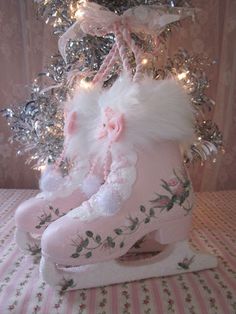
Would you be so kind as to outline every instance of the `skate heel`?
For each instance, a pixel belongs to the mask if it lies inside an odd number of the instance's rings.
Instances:
[[[39,269],[41,276],[41,278],[45,281],[50,285],[55,286],[59,285],[59,283],[62,279],[61,273],[59,269],[57,269],[56,264],[48,260],[43,256],[42,256]]]
[[[191,228],[191,214],[180,219],[174,219],[170,221],[162,223],[160,228],[156,231],[153,234],[154,239],[160,243],[161,244],[167,244],[175,242],[184,240],[188,238],[188,235]]]

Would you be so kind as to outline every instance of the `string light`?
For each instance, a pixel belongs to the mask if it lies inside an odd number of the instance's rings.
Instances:
[[[187,75],[189,72],[190,71],[185,71],[187,72],[183,72],[177,75],[178,79],[181,80],[186,79]]]
[[[84,14],[84,13],[81,8],[82,7],[84,7],[86,3],[86,1],[81,1],[75,5],[72,3],[69,8],[70,8],[70,18],[73,19],[79,20]]]
[[[87,81],[84,79],[82,79],[79,84],[80,87],[84,89],[91,89],[93,85],[92,83]]]
[[[54,27],[58,26],[62,24],[62,20],[59,16],[59,18],[57,18],[53,24],[53,28]]]
[[[77,7],[76,7],[74,15],[75,19],[79,20],[80,19],[83,17],[84,13],[81,9],[82,6],[83,8],[86,4],[86,0],[81,0],[77,5]]]
[[[83,17],[84,13],[80,8],[76,10],[75,14],[75,18],[78,20]]]
[[[46,168],[46,166],[47,165],[43,164],[41,165],[36,168],[34,169],[36,169],[42,173],[43,173]]]
[[[141,63],[143,64],[141,65],[147,65],[148,61],[148,59],[146,58],[144,58]]]

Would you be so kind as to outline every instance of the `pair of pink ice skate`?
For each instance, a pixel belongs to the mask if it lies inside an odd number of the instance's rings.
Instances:
[[[44,190],[41,194],[21,204],[16,212],[16,240],[20,248],[30,254],[41,254],[40,270],[44,280],[50,285],[66,290],[94,287],[147,278],[200,270],[217,266],[216,258],[210,255],[192,251],[188,244],[188,235],[190,230],[193,205],[193,193],[191,183],[182,163],[183,159],[179,147],[193,138],[193,116],[188,97],[182,87],[172,79],[160,81],[145,78],[137,83],[133,82],[128,75],[123,74],[110,89],[104,90],[99,86],[84,90],[80,89],[66,105],[67,115],[65,129],[65,157],[72,159],[75,165],[70,174],[54,187],[54,182],[48,179],[52,172],[44,176],[42,183]],[[130,261],[120,258],[136,246],[145,239],[140,251],[156,250],[159,245],[161,252],[152,257]],[[148,239],[150,246],[146,246]]]
[[[51,285],[63,290],[86,288],[198,270],[216,266],[216,258],[207,254],[193,252],[189,247],[187,239],[190,228],[193,204],[193,193],[190,181],[182,164],[180,145],[193,140],[194,119],[188,97],[184,89],[173,79],[158,81],[143,76],[142,61],[142,52],[131,37],[131,32],[138,33],[142,31],[151,35],[160,34],[167,25],[192,14],[192,10],[167,10],[163,7],[154,6],[140,6],[127,10],[121,17],[94,3],[88,2],[82,10],[82,17],[59,39],[59,48],[63,55],[68,39],[88,34],[99,36],[114,33],[115,43],[93,80],[92,87],[84,91],[81,87],[66,104],[65,139],[64,157],[74,161],[74,166],[69,175],[63,179],[53,170],[46,173],[42,179],[42,193],[20,205],[16,212],[16,241],[23,250],[32,254],[41,254],[40,270],[45,281]],[[119,57],[125,71],[110,89],[102,89],[103,83]],[[130,261],[123,258],[126,253],[134,249],[142,242],[141,251],[162,251],[154,257]],[[134,78],[127,51],[133,54],[136,64]]]

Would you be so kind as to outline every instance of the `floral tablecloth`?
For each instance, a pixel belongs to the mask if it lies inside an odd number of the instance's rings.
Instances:
[[[33,264],[31,258],[25,256],[18,250],[14,241],[14,210],[20,202],[36,194],[38,191],[26,190],[9,190],[1,189],[0,194],[0,300],[0,314],[8,313],[23,314],[45,313],[54,314],[58,313],[65,314],[128,314],[132,313],[137,314],[167,313],[180,314],[236,314],[236,191],[205,193],[197,194],[197,206],[194,216],[194,221],[190,241],[194,248],[206,250],[218,256],[219,264],[216,269],[208,270],[165,278],[158,278],[94,289],[74,291],[61,295],[50,288],[40,279],[37,264]]]

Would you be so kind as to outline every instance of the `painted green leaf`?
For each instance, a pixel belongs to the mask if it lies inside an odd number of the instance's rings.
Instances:
[[[51,220],[51,214],[50,214],[46,217],[45,221],[50,222]]]
[[[174,205],[171,201],[168,205],[167,203],[166,210],[168,211],[173,208],[173,204]]]
[[[190,187],[190,181],[188,180],[185,182],[184,181],[183,187],[186,189],[189,185]]]
[[[188,198],[190,193],[189,192],[187,189],[185,192],[185,198]]]
[[[96,242],[99,243],[101,242],[101,236],[99,235],[97,235],[95,239]]]
[[[68,282],[68,286],[72,286],[74,284],[74,280],[73,279],[69,279]]]
[[[145,212],[146,210],[145,206],[141,205],[140,208],[140,210],[141,212]]]
[[[74,253],[70,256],[73,258],[78,258],[80,255],[78,253]]]
[[[113,241],[112,237],[109,237],[108,235],[107,240],[107,242],[110,246]]]
[[[189,269],[189,266],[181,262],[177,264],[179,265],[177,266],[179,266],[185,270]]]
[[[123,240],[120,244],[120,248],[123,248],[124,247],[124,243]]]
[[[93,232],[91,231],[86,231],[86,235],[91,238],[92,236],[93,238]]]
[[[86,258],[90,258],[92,256],[92,252],[87,252],[85,255]]]
[[[172,202],[176,202],[177,198],[178,198],[177,195],[173,195],[171,199]]]
[[[155,214],[155,212],[153,208],[150,208],[149,213],[150,217],[153,217]]]
[[[78,246],[77,248],[76,246],[76,252],[79,253],[83,250],[83,247],[82,246]]]
[[[83,241],[81,244],[82,247],[85,248],[87,247],[89,243],[89,239],[87,238],[84,240]]]
[[[123,232],[123,230],[119,228],[115,229],[114,231],[117,235],[121,235]]]

